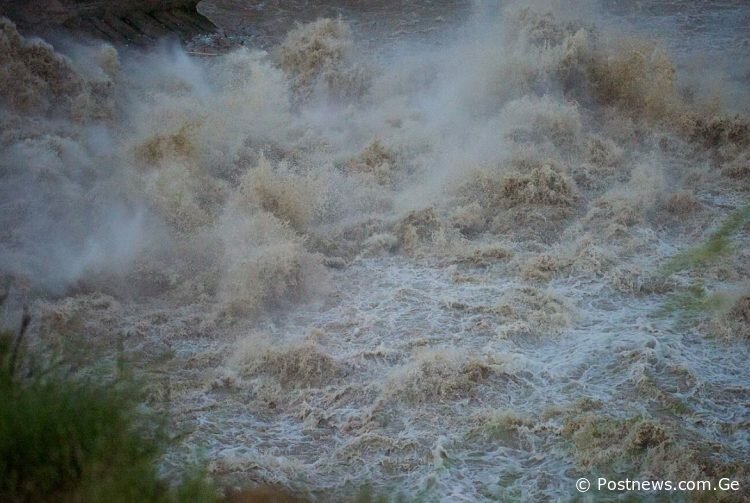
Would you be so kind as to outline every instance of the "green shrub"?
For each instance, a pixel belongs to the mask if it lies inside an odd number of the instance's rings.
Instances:
[[[104,376],[80,377],[60,366],[41,368],[30,366],[21,348],[23,336],[23,330],[17,335],[0,332],[0,501],[17,502],[176,502],[180,501],[201,502],[216,501],[214,488],[199,475],[188,478],[179,487],[172,487],[157,476],[156,461],[162,453],[166,441],[160,419],[155,414],[145,412],[140,405],[140,397],[133,384]]]

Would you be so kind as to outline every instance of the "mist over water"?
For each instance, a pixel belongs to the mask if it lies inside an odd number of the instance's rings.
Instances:
[[[380,491],[442,501],[571,499],[578,477],[740,480],[744,493],[723,495],[738,500],[749,497],[747,344],[750,339],[747,191],[750,186],[750,140],[746,25],[723,23],[750,15],[742,2],[642,4],[638,10],[594,2],[458,3],[421,20],[419,7],[376,26],[355,15],[304,20],[239,47],[202,57],[168,43],[148,51],[119,50],[103,42],[64,40],[52,44],[20,35],[10,21],[0,23],[0,272],[15,305],[32,305],[34,341],[63,348],[94,365],[124,357],[146,378],[151,406],[168,411],[180,434],[163,470],[197,457],[205,459],[213,476],[233,484],[275,483],[337,500],[368,483]],[[719,230],[725,241],[690,255]]]

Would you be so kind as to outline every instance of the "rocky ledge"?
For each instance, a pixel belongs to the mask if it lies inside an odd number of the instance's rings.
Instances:
[[[6,16],[15,22],[20,30],[29,34],[38,34],[61,29],[105,39],[115,43],[130,45],[149,45],[161,38],[173,34],[186,41],[199,34],[215,30],[215,26],[197,11],[198,0],[36,0],[32,2],[25,0],[0,0],[0,16]]]

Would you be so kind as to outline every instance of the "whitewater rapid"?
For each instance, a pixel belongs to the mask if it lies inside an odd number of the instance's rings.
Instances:
[[[737,55],[731,70],[717,56],[711,77],[701,73],[695,48],[717,49],[664,28],[676,20],[663,11],[618,12],[588,1],[571,8],[549,4],[485,6],[476,2],[454,18],[430,11],[430,21],[450,30],[406,29],[382,38],[361,19],[323,18],[284,28],[283,39],[247,37],[207,58],[168,44],[142,53],[91,40],[54,44],[20,36],[11,23],[3,20],[1,143],[3,226],[0,269],[14,305],[32,305],[34,343],[65,353],[83,368],[112,366],[124,358],[146,386],[149,406],[168,413],[176,436],[162,467],[167,474],[196,459],[225,485],[278,484],[322,501],[343,500],[367,486],[384,495],[420,496],[429,501],[564,500],[576,497],[575,480],[598,475],[681,480],[735,478],[746,488],[727,498],[747,498],[748,432],[747,346],[750,333],[747,191],[750,186],[750,136],[742,34],[724,35]],[[738,219],[720,245],[692,255],[730,218]],[[702,10],[692,3],[683,13],[700,17]]]

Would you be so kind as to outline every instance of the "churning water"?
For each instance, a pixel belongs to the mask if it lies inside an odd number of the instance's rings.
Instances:
[[[747,191],[750,186],[748,103],[750,6],[743,2],[640,2],[637,9],[614,2],[505,4],[461,2],[335,7],[321,5],[323,18],[268,3],[250,12],[246,3],[216,1],[208,11],[232,19],[242,44],[207,58],[169,45],[139,53],[88,40],[47,42],[23,38],[7,20],[0,25],[1,268],[15,303],[31,302],[35,337],[98,365],[124,355],[146,379],[152,406],[168,411],[179,433],[163,469],[199,457],[221,479],[235,484],[274,483],[339,499],[369,483],[381,492],[448,501],[569,499],[577,477],[601,474],[673,480],[735,478],[748,490],[750,396],[747,361],[750,323]]]

